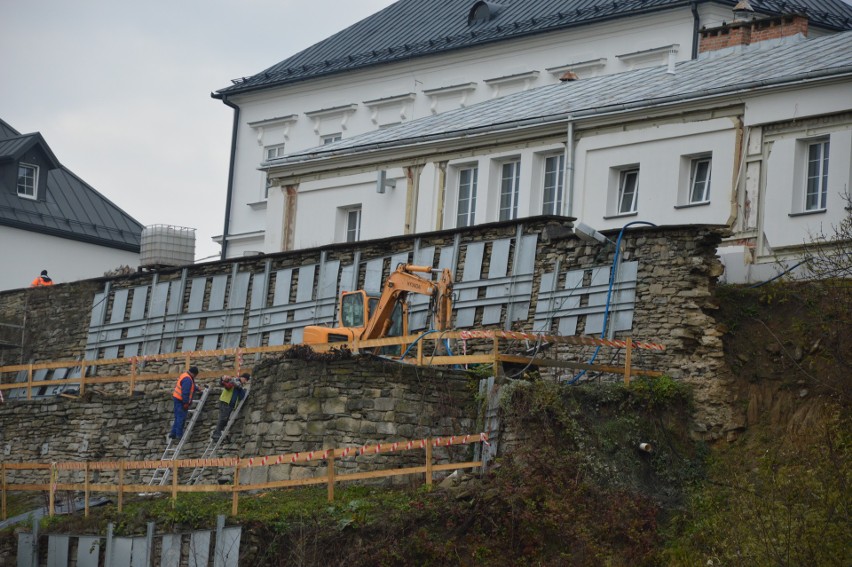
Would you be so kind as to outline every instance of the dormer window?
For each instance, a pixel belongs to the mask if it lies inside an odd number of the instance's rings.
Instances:
[[[469,13],[468,20],[468,24],[469,26],[487,22],[495,18],[500,11],[502,10],[503,6],[494,2],[481,0],[474,3]]]
[[[33,199],[37,199],[38,173],[38,167],[34,165],[20,163],[18,168],[17,187],[17,194],[21,197]]]

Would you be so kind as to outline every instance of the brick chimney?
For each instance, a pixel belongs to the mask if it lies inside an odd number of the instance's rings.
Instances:
[[[705,28],[700,31],[699,53],[714,51],[734,46],[745,46],[772,39],[777,39],[800,34],[807,38],[808,26],[808,20],[806,16],[795,14],[786,15],[755,18],[748,20],[736,20],[730,23],[724,23],[720,26],[712,28]]]

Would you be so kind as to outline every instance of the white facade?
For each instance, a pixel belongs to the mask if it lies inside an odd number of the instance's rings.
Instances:
[[[228,224],[227,257],[310,247],[343,240],[345,233],[338,224],[347,213],[360,205],[362,212],[360,240],[448,226],[430,204],[419,201],[415,223],[405,221],[406,200],[404,172],[399,168],[389,170],[390,178],[397,180],[397,189],[376,194],[376,170],[353,178],[301,182],[295,211],[288,212],[286,188],[267,188],[266,174],[258,168],[266,159],[317,146],[337,136],[347,139],[363,133],[540,86],[558,83],[561,76],[570,69],[582,78],[665,64],[671,57],[678,61],[691,59],[694,19],[688,6],[666,11],[616,20],[405,61],[228,97],[239,109],[233,185]],[[731,17],[730,8],[710,4],[699,5],[700,25],[714,26]],[[288,236],[286,228],[288,216],[299,218]],[[493,210],[477,213],[477,222],[484,222]],[[429,190],[429,172],[425,172],[420,187]],[[526,203],[521,207],[534,213],[536,205]]]
[[[116,249],[4,226],[0,226],[0,263],[4,268],[0,273],[0,290],[26,288],[43,270],[47,270],[55,284],[64,283],[103,276],[105,272],[124,266],[138,267],[140,254]]]

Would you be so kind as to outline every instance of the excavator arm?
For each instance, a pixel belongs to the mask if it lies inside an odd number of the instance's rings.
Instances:
[[[409,293],[413,293],[431,297],[430,306],[434,309],[436,330],[444,330],[450,328],[452,312],[452,277],[449,269],[443,269],[440,278],[436,280],[429,280],[419,277],[415,273],[430,273],[434,270],[428,266],[419,266],[408,264],[400,264],[394,272],[387,279],[377,306],[374,310],[360,338],[364,340],[382,337],[386,335],[394,308],[398,303],[405,300]]]

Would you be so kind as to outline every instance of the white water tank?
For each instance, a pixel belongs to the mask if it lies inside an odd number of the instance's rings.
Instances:
[[[193,263],[195,254],[195,229],[184,227],[165,225],[152,225],[144,228],[141,237],[140,264],[141,268],[147,268],[167,266],[181,266]]]

